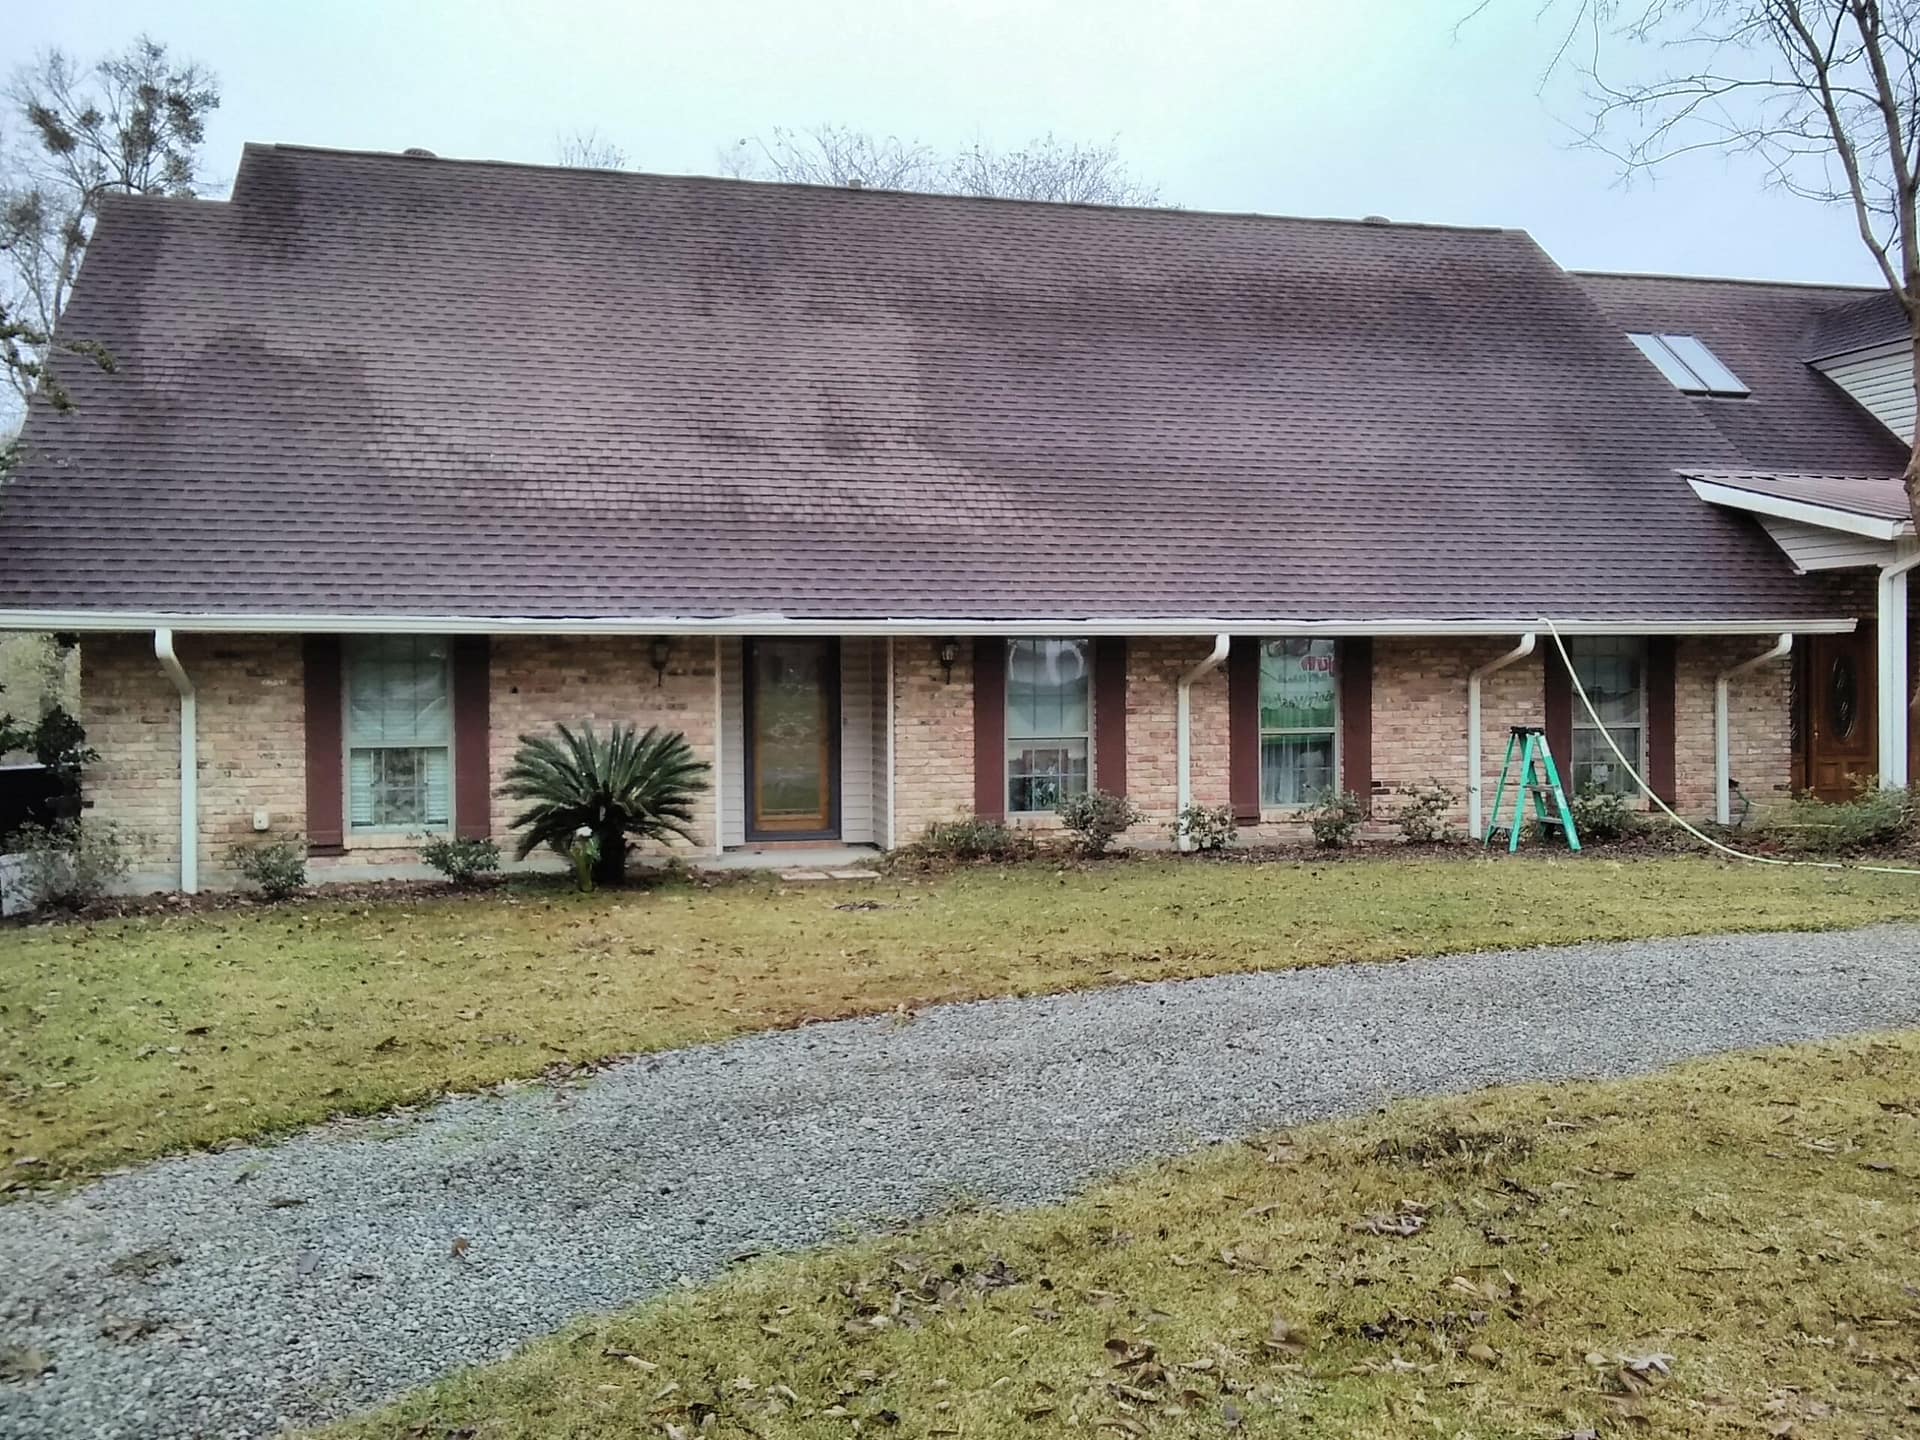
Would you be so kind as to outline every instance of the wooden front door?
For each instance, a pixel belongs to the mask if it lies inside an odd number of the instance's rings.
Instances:
[[[1806,787],[1820,799],[1834,801],[1851,800],[1860,781],[1874,774],[1878,765],[1876,720],[1875,637],[1873,625],[1863,622],[1852,634],[1808,636],[1805,665],[1802,673]]]
[[[830,839],[839,835],[839,660],[837,639],[750,639],[745,646],[745,722],[746,726],[747,834],[749,839]]]

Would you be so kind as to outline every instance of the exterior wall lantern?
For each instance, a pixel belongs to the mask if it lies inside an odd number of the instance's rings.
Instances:
[[[670,654],[670,640],[665,637],[656,637],[651,641],[650,654],[651,663],[656,673],[656,688],[663,687]]]
[[[943,683],[951,683],[952,669],[958,657],[959,647],[957,640],[947,637],[940,642],[938,650],[938,658],[943,670]]]

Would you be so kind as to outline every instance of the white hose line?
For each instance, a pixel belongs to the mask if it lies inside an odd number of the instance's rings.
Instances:
[[[1706,834],[1679,815],[1657,795],[1618,747],[1608,728],[1595,711],[1572,663],[1563,639],[1550,617],[1542,617],[1540,624],[1549,631],[1581,705],[1605,741],[1608,748],[1644,794],[1677,825],[1713,849],[1740,860],[1766,865],[1914,876],[1920,876],[1920,869],[1885,865],[1857,864],[1835,861],[1794,860],[1753,854],[1736,849]]]

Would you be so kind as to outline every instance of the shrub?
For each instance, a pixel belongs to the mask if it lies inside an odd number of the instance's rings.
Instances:
[[[457,885],[471,885],[481,874],[490,874],[498,870],[500,861],[499,846],[491,839],[456,838],[442,834],[424,838],[420,848],[421,860]]]
[[[1606,844],[1619,842],[1638,833],[1645,824],[1644,818],[1631,804],[1627,796],[1588,783],[1569,798],[1568,807],[1582,843]]]
[[[510,823],[520,832],[515,858],[523,860],[542,843],[580,867],[580,830],[588,830],[596,845],[582,872],[598,883],[618,883],[624,875],[632,841],[694,840],[690,828],[695,797],[708,787],[708,764],[695,758],[684,734],[651,727],[638,736],[630,726],[616,723],[604,741],[588,721],[577,734],[565,725],[556,726],[557,739],[524,735],[500,792],[504,797],[532,802]]]
[[[1852,801],[1826,802],[1805,794],[1766,813],[1757,828],[1765,836],[1787,850],[1808,854],[1842,854],[1895,844],[1906,836],[1915,818],[1911,792],[1878,790],[1868,780]]]
[[[1305,814],[1316,843],[1325,848],[1340,848],[1349,844],[1366,814],[1366,808],[1360,797],[1352,792],[1328,787],[1318,795]]]
[[[1206,807],[1196,804],[1190,804],[1181,810],[1170,827],[1171,837],[1177,846],[1184,840],[1190,849],[1197,851],[1215,851],[1224,849],[1236,838],[1238,833],[1231,806]]]
[[[109,822],[65,819],[48,826],[30,823],[16,829],[10,852],[23,857],[22,889],[31,905],[77,910],[105,895],[110,886],[131,868],[125,842],[120,830]]]
[[[1447,817],[1458,800],[1458,794],[1434,777],[1425,784],[1409,784],[1401,786],[1396,793],[1404,799],[1395,818],[1403,838],[1409,844],[1431,845],[1450,843],[1455,836]]]
[[[277,901],[291,897],[306,884],[307,845],[303,838],[296,836],[282,836],[267,840],[236,844],[230,852],[230,860],[234,869],[256,886],[267,899]]]
[[[1060,802],[1057,811],[1065,828],[1075,833],[1080,847],[1086,855],[1104,854],[1113,840],[1127,829],[1145,818],[1144,813],[1127,798],[1097,789],[1091,789],[1084,793],[1067,797]]]
[[[968,816],[959,820],[930,822],[917,846],[924,855],[953,860],[1016,860],[1030,857],[1036,847],[1031,837],[1002,823]]]

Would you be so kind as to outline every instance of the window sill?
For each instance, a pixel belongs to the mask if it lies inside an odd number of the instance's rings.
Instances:
[[[350,833],[345,839],[345,850],[351,851],[416,850],[425,839],[452,833],[447,829],[433,829],[424,831]]]

